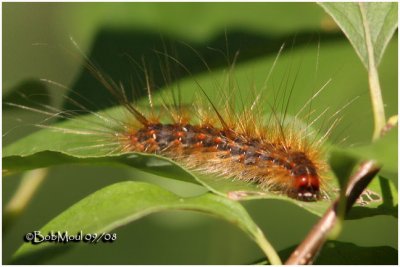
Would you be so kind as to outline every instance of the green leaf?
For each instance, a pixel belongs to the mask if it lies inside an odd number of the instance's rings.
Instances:
[[[5,174],[19,171],[32,169],[61,164],[104,164],[120,166],[125,165],[132,167],[165,177],[192,183],[201,184],[218,195],[237,200],[264,199],[277,199],[288,201],[305,209],[319,216],[323,214],[330,202],[326,200],[315,202],[303,202],[292,199],[288,197],[262,191],[256,185],[251,183],[213,176],[190,171],[171,160],[161,156],[141,153],[128,153],[116,152],[112,153],[108,150],[102,150],[98,148],[98,141],[92,136],[88,136],[76,134],[69,134],[67,139],[64,132],[57,130],[46,129],[35,133],[7,147],[3,151],[3,170]],[[76,120],[59,123],[55,127],[59,129],[63,128],[68,129],[79,129],[79,124]],[[43,142],[43,140],[51,140],[51,142]]]
[[[397,202],[398,194],[396,185],[398,180],[397,167],[397,128],[395,128],[380,139],[368,145],[344,149],[336,147],[331,151],[330,158],[330,164],[342,188],[347,184],[347,180],[353,171],[357,164],[364,160],[376,160],[379,164],[384,165],[378,176],[373,179],[371,183],[351,210],[346,219],[356,219],[378,215],[388,215],[397,216]],[[387,177],[385,174],[394,174]],[[390,178],[386,179],[382,177]]]
[[[322,5],[329,14],[335,19],[349,39],[362,61],[368,72],[370,93],[375,124],[373,136],[373,140],[378,139],[382,130],[386,123],[384,106],[377,67],[379,64],[387,45],[397,26],[397,3],[366,3],[361,2],[357,3],[328,3]]]
[[[243,95],[247,95],[249,86],[243,85],[242,80],[249,80],[259,85],[264,81],[270,61],[264,60],[266,53],[276,53],[283,41],[290,40],[295,32],[298,38],[293,48],[294,59],[299,51],[306,61],[319,53],[319,63],[303,62],[302,67],[306,75],[299,74],[294,93],[299,92],[297,96],[293,97],[290,106],[301,107],[312,92],[311,84],[314,79],[313,70],[318,68],[317,78],[325,83],[328,78],[333,77],[333,81],[312,106],[328,106],[337,110],[356,95],[366,95],[358,90],[367,86],[364,70],[353,50],[348,42],[344,42],[341,35],[334,32],[323,32],[319,34],[321,51],[315,51],[317,46],[312,36],[320,29],[326,19],[323,10],[313,3],[266,3],[248,4],[244,3],[230,4],[218,3],[204,4],[200,3],[178,4],[141,3],[113,4],[99,4],[82,4],[52,5],[7,5],[6,19],[7,25],[18,25],[24,22],[32,27],[27,28],[30,34],[23,31],[14,38],[7,38],[8,61],[4,62],[6,83],[11,84],[19,82],[21,77],[42,77],[55,80],[75,89],[81,95],[81,88],[88,88],[94,92],[86,98],[100,106],[95,98],[103,89],[97,84],[80,83],[80,89],[70,85],[71,77],[75,80],[76,76],[66,62],[72,57],[53,53],[48,50],[54,45],[68,46],[64,33],[66,24],[82,49],[97,46],[91,41],[96,32],[104,49],[97,50],[97,54],[106,55],[106,60],[99,60],[92,51],[86,53],[119,83],[120,76],[128,77],[128,85],[135,73],[132,69],[132,64],[121,65],[121,53],[127,53],[139,62],[143,54],[141,48],[151,48],[158,47],[151,41],[171,35],[187,42],[196,49],[208,46],[223,50],[226,54],[225,29],[228,29],[228,49],[233,53],[240,49],[240,56],[236,66],[240,69],[242,64],[241,60],[245,49],[253,56],[245,57],[245,61],[256,58],[259,64],[246,64],[247,75],[239,78]],[[180,174],[171,175],[175,179],[180,179],[186,175],[189,181],[195,182],[192,175],[173,163],[169,166],[159,166],[170,161],[153,156],[132,154],[136,159],[122,160],[129,155],[114,156],[94,151],[88,153],[97,157],[85,157],[84,151],[77,157],[70,156],[68,152],[77,153],[72,144],[70,150],[66,151],[69,147],[62,147],[56,152],[46,150],[33,154],[22,156],[17,151],[13,156],[4,158],[4,162],[15,171],[42,166],[66,163],[99,164],[119,164],[123,161],[151,172],[159,170],[160,176],[167,176],[169,172],[181,170]],[[349,125],[337,139],[348,137],[348,144],[369,142],[371,125],[368,99],[361,97],[359,101],[349,107],[348,112],[343,112],[342,129]],[[397,114],[397,40],[392,41],[381,65],[383,88],[388,89],[384,94],[387,114]],[[45,24],[49,24],[49,20],[32,20],[32,10],[40,11],[41,18],[53,18],[58,22],[52,24],[61,34],[43,37],[41,34]],[[34,146],[42,146],[43,141],[52,150],[53,135],[44,135],[47,139],[31,139],[19,147],[23,151],[27,151]],[[236,192],[244,189],[240,184],[229,180],[220,180],[218,191]],[[44,53],[38,53],[37,46],[31,46],[31,40],[25,40],[30,36],[42,36],[50,47],[45,46]],[[272,85],[279,85],[284,78],[283,72],[275,72]],[[213,64],[217,54],[205,54],[206,63]],[[196,177],[207,183],[216,182],[213,177]],[[57,206],[57,203],[49,203],[44,200],[39,206]],[[192,92],[185,82],[182,87],[185,94]],[[15,35],[14,27],[9,27],[8,36]],[[204,86],[206,90],[215,90],[215,86]],[[98,26],[107,26],[106,32],[110,35],[100,34],[106,31]],[[87,184],[87,179],[80,179],[79,183]],[[10,241],[5,247],[15,247]],[[8,128],[14,128],[15,124],[8,123]],[[61,138],[67,139],[70,135],[64,134]],[[147,161],[151,162],[152,168],[147,167]],[[299,20],[297,14],[301,14],[304,19]],[[96,143],[88,138],[89,145]],[[312,49],[302,49],[305,44]],[[296,68],[297,62],[295,58],[292,62]],[[7,124],[3,119],[3,131]],[[14,129],[10,135],[16,138]],[[114,47],[122,42],[125,46]],[[176,12],[180,12],[183,16],[176,16]],[[41,60],[27,60],[33,57]],[[213,80],[208,76],[204,75],[205,79]],[[19,117],[11,113],[12,118]],[[206,13],[207,20],[203,20]],[[196,40],[195,44],[189,41]]]
[[[315,214],[321,216],[329,205],[331,201],[307,202],[302,202],[283,196],[261,191],[256,185],[208,175],[202,175],[186,170],[172,161],[159,156],[136,153],[121,153],[109,146],[114,126],[118,127],[122,120],[129,122],[130,118],[126,116],[126,111],[119,107],[100,112],[98,117],[94,114],[77,117],[51,126],[33,134],[3,149],[3,171],[14,172],[59,164],[77,163],[82,164],[100,164],[127,165],[162,176],[203,185],[215,193],[223,196],[241,200],[254,199],[277,199],[290,202]],[[282,55],[274,72],[277,78],[271,78],[278,84],[287,74],[287,66],[297,59],[302,58],[302,71],[308,74],[298,76],[290,107],[289,112],[295,113],[301,108],[311,92],[305,92],[306,88],[311,91],[309,81],[310,75],[315,69],[315,49],[310,47],[294,51],[288,55]],[[186,89],[181,91],[184,103],[192,103],[194,93],[198,88],[197,82],[205,89],[210,96],[215,96],[215,81],[225,77],[224,71],[215,71],[180,81],[179,86]],[[265,71],[273,63],[274,57],[265,57],[254,61],[237,65],[236,72],[238,88],[245,90],[248,86],[248,73],[252,73],[257,77],[264,77],[254,81],[260,86],[264,83]],[[358,78],[346,79],[345,83],[335,83],[334,88],[328,88],[322,93],[329,103],[323,102],[322,99],[313,103],[313,107],[322,109],[331,104],[331,98],[339,99],[343,102],[353,94],[348,88],[357,88],[359,83],[365,80],[363,76],[357,75]],[[330,62],[333,57],[351,59],[349,65],[356,65],[357,57],[351,58],[352,50],[345,42],[341,45],[324,46],[327,50],[321,55],[330,55],[321,62]],[[348,122],[354,122],[352,118],[354,113],[364,108],[355,108],[351,112],[352,116],[347,116]],[[108,137],[98,136],[99,130],[105,130],[111,133]],[[331,75],[328,68],[319,74],[324,77]],[[368,130],[361,126],[356,128],[362,134]],[[339,65],[335,65],[337,61],[333,61],[329,64],[334,68],[339,68]],[[154,101],[160,100],[160,92],[154,96]],[[356,68],[352,67],[350,71],[345,73],[353,73]],[[360,135],[357,131],[355,137],[360,140]],[[109,119],[106,123],[101,117]],[[387,68],[389,73],[392,68]],[[359,69],[364,70],[359,65]]]
[[[147,215],[157,212],[172,210],[191,210],[201,212],[219,217],[237,226],[241,229],[252,239],[256,242],[273,263],[280,264],[279,256],[278,258],[273,249],[265,238],[262,232],[254,222],[244,208],[237,202],[209,193],[197,197],[189,198],[182,198],[157,186],[145,183],[137,182],[121,182],[104,188],[90,195],[72,206],[40,229],[40,232],[44,235],[50,232],[67,232],[72,235],[74,235],[82,230],[83,234],[94,233],[112,232],[117,228],[122,226]],[[27,263],[32,264],[48,254],[47,253],[56,251],[61,252],[73,244],[45,243],[35,245],[29,243],[23,244],[18,250],[13,257],[14,263]]]
[[[189,171],[173,161],[161,156],[138,153],[118,153],[110,154],[108,150],[100,151],[96,145],[95,149],[90,147],[94,140],[92,136],[85,136],[70,134],[67,139],[63,132],[44,129],[8,147],[3,150],[3,171],[13,172],[23,169],[31,169],[59,164],[75,163],[82,164],[101,164],[126,165],[155,174],[174,179],[203,185],[211,191],[219,195],[233,199],[240,200],[263,199],[277,199],[290,202],[321,217],[331,203],[325,200],[316,202],[301,202],[284,196],[262,191],[254,184],[246,182],[207,175]],[[333,169],[342,171],[336,175],[340,178],[347,177],[355,163],[364,158],[367,152],[358,154],[350,150],[342,150],[334,149],[330,157],[338,162],[331,162]],[[374,209],[381,205],[383,201],[378,201],[366,207],[359,207],[362,212],[358,212],[357,218],[379,214],[387,214],[388,209]],[[381,140],[369,146],[370,154],[384,157],[388,156],[383,149],[379,155],[373,153],[377,144],[384,147],[389,145],[384,143],[392,140],[390,133]],[[69,129],[80,128],[76,120],[59,123],[56,127]],[[373,191],[383,195],[379,187],[374,187]],[[354,162],[346,169],[341,163],[347,164]],[[45,142],[41,140],[52,140],[52,142]],[[346,174],[340,174],[347,169]],[[86,149],[82,147],[90,146]]]
[[[331,167],[339,183],[340,187],[340,188],[344,188],[347,184],[349,178],[353,171],[353,170],[358,162],[359,162],[359,158],[358,158],[344,149],[343,150],[337,149],[333,149],[330,154],[329,160],[329,164]]]
[[[383,165],[383,170],[393,173],[398,173],[398,126],[389,131],[386,135],[367,146],[354,147],[348,151],[355,154],[364,159],[372,159],[376,160]],[[393,181],[397,184],[397,175]]]
[[[382,170],[389,173],[398,174],[398,128],[396,127],[389,131],[386,135],[368,145],[359,146],[348,148],[340,148],[336,147],[332,152],[331,163],[338,172],[342,172],[348,169],[343,166],[339,163],[344,162],[339,160],[337,164],[333,162],[336,158],[336,157],[340,159],[344,158],[348,158],[347,162],[353,161],[353,165],[355,164],[354,161],[369,160],[375,160],[383,166]],[[390,176],[395,184],[397,182],[397,175]],[[341,177],[339,173],[337,177]],[[350,166],[350,172],[352,167]],[[347,175],[341,175],[344,177]]]
[[[322,6],[326,12],[330,14],[343,31],[353,46],[366,68],[369,69],[368,46],[371,45],[374,53],[374,61],[376,65],[379,65],[385,50],[385,49],[397,27],[398,19],[397,20],[398,6],[396,2],[388,2],[384,3],[317,3]],[[368,41],[366,37],[366,31],[371,37],[371,44]],[[365,12],[365,19],[364,21],[361,12]]]

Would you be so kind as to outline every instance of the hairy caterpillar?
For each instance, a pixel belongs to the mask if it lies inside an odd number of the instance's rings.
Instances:
[[[98,70],[87,58],[85,64],[94,75],[123,106],[128,113],[125,121],[110,118],[100,113],[93,113],[100,119],[99,126],[92,122],[95,128],[68,129],[45,125],[44,126],[61,132],[105,137],[95,139],[92,149],[108,149],[110,153],[118,151],[123,153],[140,152],[160,155],[173,159],[189,169],[219,176],[241,180],[258,184],[262,190],[286,195],[302,201],[317,201],[327,196],[327,183],[325,175],[327,170],[323,148],[323,143],[338,120],[334,120],[330,128],[320,137],[316,136],[311,127],[321,116],[310,119],[310,110],[303,118],[309,122],[305,126],[298,122],[300,115],[324,87],[317,91],[299,111],[294,118],[288,118],[286,111],[292,89],[284,88],[283,95],[287,97],[287,103],[279,109],[275,103],[268,104],[263,97],[263,90],[249,89],[250,103],[241,103],[240,109],[235,108],[237,99],[231,96],[235,94],[235,88],[229,84],[219,92],[220,101],[212,100],[200,86],[200,95],[196,97],[197,101],[188,108],[181,104],[178,97],[173,94],[170,102],[163,97],[159,108],[154,105],[151,83],[146,69],[144,68],[149,101],[146,109],[130,102],[123,86],[116,83]],[[69,117],[68,112],[61,111],[58,116]],[[227,75],[233,75],[233,63]],[[81,104],[75,103],[77,107],[84,108]],[[180,65],[175,58],[168,57]],[[263,116],[268,109],[269,116]]]

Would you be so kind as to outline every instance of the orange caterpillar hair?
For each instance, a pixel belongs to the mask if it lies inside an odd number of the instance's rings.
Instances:
[[[325,185],[323,176],[327,170],[325,165],[319,142],[310,143],[305,137],[305,133],[289,126],[281,130],[282,125],[276,125],[276,123],[260,124],[250,110],[245,110],[242,115],[234,114],[223,115],[217,111],[201,115],[200,124],[191,123],[190,120],[175,119],[167,124],[159,117],[150,119],[131,106],[129,110],[135,110],[132,114],[142,126],[132,126],[125,132],[119,134],[119,140],[123,145],[123,150],[127,152],[141,152],[159,154],[170,158],[193,170],[257,183],[264,190],[284,194],[303,201],[313,201],[321,199]],[[224,118],[237,118],[228,123]],[[170,115],[176,113],[167,109]]]

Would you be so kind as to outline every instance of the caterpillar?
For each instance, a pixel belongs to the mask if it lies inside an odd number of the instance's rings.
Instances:
[[[183,108],[172,92],[172,100],[168,101],[164,98],[160,110],[155,109],[152,97],[152,90],[148,77],[148,72],[144,70],[146,78],[146,89],[148,93],[148,107],[142,110],[134,104],[127,98],[123,87],[118,85],[111,79],[103,74],[86,57],[86,64],[98,79],[128,112],[128,119],[120,129],[113,132],[114,138],[119,145],[119,150],[125,152],[138,152],[161,155],[171,159],[181,164],[188,169],[227,178],[236,179],[256,184],[263,190],[285,195],[301,201],[317,201],[327,197],[327,166],[323,143],[337,121],[334,122],[322,138],[317,139],[311,129],[311,125],[302,125],[297,118],[289,118],[284,114],[278,114],[275,106],[269,106],[270,116],[267,121],[263,120],[263,111],[262,92],[254,92],[251,101],[247,105],[243,103],[240,111],[235,110],[234,88],[228,88],[219,92],[220,102],[214,103],[201,87],[199,96],[190,109]],[[307,102],[297,116],[307,107]],[[167,56],[182,65],[177,59]],[[283,45],[276,59],[277,60],[283,48]]]
[[[299,145],[294,142],[290,143],[277,137],[273,138],[271,134],[268,138],[246,135],[235,127],[221,127],[210,125],[198,125],[176,122],[172,124],[164,124],[157,121],[142,120],[146,117],[139,118],[143,124],[142,128],[130,130],[121,139],[124,144],[124,150],[161,154],[183,163],[187,168],[200,169],[205,172],[218,174],[223,173],[238,179],[260,184],[263,189],[278,192],[283,192],[289,196],[304,201],[314,201],[321,198],[321,180],[322,164],[313,150],[305,147],[308,145],[303,143]],[[267,132],[268,129],[261,129]]]
[[[312,129],[312,125],[321,118],[322,114],[310,122],[311,110],[304,117],[309,123],[305,125],[299,117],[309,104],[324,88],[326,84],[310,98],[294,117],[287,116],[286,111],[288,103],[280,109],[284,112],[279,113],[276,104],[269,105],[263,100],[263,91],[249,90],[251,99],[247,104],[243,102],[240,111],[235,108],[237,99],[233,97],[235,89],[228,86],[219,92],[219,101],[214,101],[199,85],[199,94],[189,109],[179,103],[179,98],[171,92],[172,100],[162,99],[161,108],[154,105],[152,89],[147,70],[144,69],[148,99],[148,107],[142,108],[127,98],[125,89],[100,71],[89,59],[84,56],[86,66],[111,94],[124,108],[127,113],[125,122],[109,118],[97,112],[96,117],[101,118],[100,130],[91,131],[64,129],[51,126],[46,127],[65,132],[106,136],[106,139],[97,139],[94,148],[108,147],[111,153],[117,151],[125,153],[137,152],[160,155],[172,159],[190,170],[225,178],[239,180],[257,184],[261,190],[291,197],[300,201],[318,201],[328,197],[328,186],[326,154],[323,144],[338,120],[334,120],[330,128],[319,138]],[[228,75],[233,75],[234,62],[229,70]],[[291,91],[282,93],[287,96],[289,102]],[[269,110],[269,116],[265,116],[265,109]],[[277,55],[276,61],[282,51],[283,46]],[[84,108],[80,103],[74,103],[79,107]],[[59,112],[63,116],[69,112]],[[168,56],[181,65],[175,58]]]

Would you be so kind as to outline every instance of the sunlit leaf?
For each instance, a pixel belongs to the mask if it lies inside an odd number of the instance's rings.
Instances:
[[[330,14],[346,35],[352,44],[363,63],[368,70],[368,50],[367,46],[371,45],[374,52],[374,60],[377,66],[380,63],[385,49],[397,27],[398,21],[397,17],[398,11],[398,6],[396,2],[384,2],[369,3],[359,2],[350,3],[345,2],[341,3],[318,3]],[[366,37],[366,33],[370,35],[372,43],[370,45]],[[365,12],[365,17],[364,19],[361,12]]]
[[[102,189],[88,196],[69,208],[40,229],[41,234],[46,235],[51,232],[67,232],[71,235],[76,235],[82,231],[82,239],[87,234],[113,233],[115,229],[152,213],[171,210],[191,210],[206,213],[223,219],[237,226],[256,242],[265,253],[270,253],[271,247],[261,231],[241,205],[235,201],[209,193],[194,198],[182,198],[157,186],[139,182],[121,182]],[[71,247],[73,243],[66,244],[51,242],[46,242],[35,245],[30,243],[23,244],[15,254],[13,259],[15,263],[31,264],[41,260],[48,259],[49,255],[55,252],[60,253]],[[278,260],[272,256],[271,260]]]

